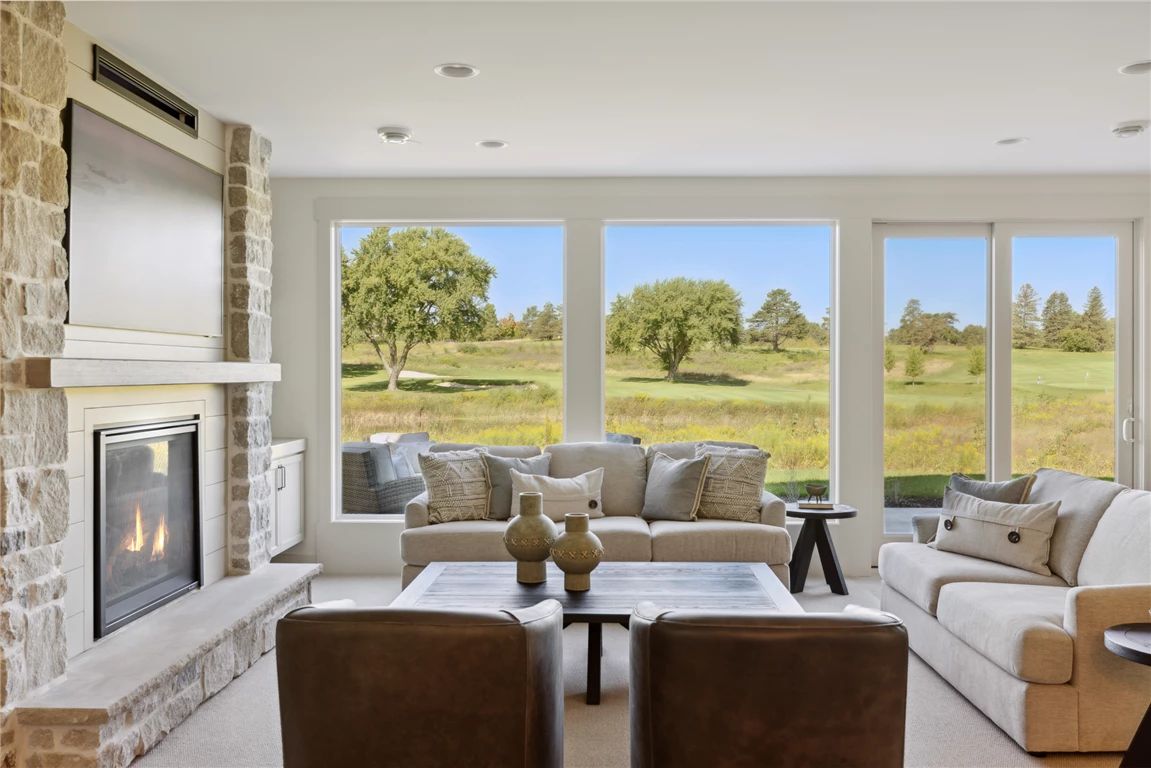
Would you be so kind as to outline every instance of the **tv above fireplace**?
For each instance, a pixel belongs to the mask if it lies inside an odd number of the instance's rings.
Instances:
[[[65,112],[65,148],[69,157],[69,202],[65,243],[69,258],[69,324],[203,336],[223,335],[224,243],[223,178],[219,174],[70,100]]]

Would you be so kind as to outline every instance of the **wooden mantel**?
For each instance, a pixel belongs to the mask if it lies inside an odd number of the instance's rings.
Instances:
[[[130,360],[112,359],[46,358],[27,358],[25,362],[25,386],[32,388],[66,388],[89,387],[143,386],[193,384],[276,382],[281,381],[281,366],[276,363]]]

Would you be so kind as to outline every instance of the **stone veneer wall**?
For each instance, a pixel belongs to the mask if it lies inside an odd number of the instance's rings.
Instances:
[[[228,126],[226,139],[227,175],[227,239],[228,357],[229,361],[271,362],[271,268],[272,260],[270,183],[268,173],[272,144],[247,126]],[[271,465],[271,428],[272,384],[266,383],[229,385],[229,444],[229,572],[249,573],[270,560],[272,490],[265,476]]]
[[[64,208],[67,204],[67,166],[60,113],[66,102],[68,63],[62,40],[66,14],[62,2],[3,2],[0,6],[0,480],[0,757],[0,764],[6,768],[15,764],[14,702],[63,674],[66,664],[65,609],[62,601],[67,582],[60,569],[63,539],[68,530],[69,502],[67,471],[67,403],[63,390],[24,390],[24,357],[58,356],[63,351],[67,260],[61,241],[65,231]]]

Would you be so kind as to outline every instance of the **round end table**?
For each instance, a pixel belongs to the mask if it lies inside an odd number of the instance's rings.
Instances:
[[[1151,667],[1151,623],[1133,623],[1113,626],[1104,631],[1104,644],[1108,650],[1125,659]],[[1120,767],[1129,768],[1151,765],[1151,707],[1150,705],[1134,735]]]
[[[787,503],[786,516],[804,521],[793,552],[789,568],[792,594],[803,591],[813,552],[818,547],[820,560],[827,582],[834,593],[846,596],[848,592],[829,531],[827,520],[854,518],[859,512],[852,506],[841,504],[834,504],[832,509],[802,509],[795,503]]]

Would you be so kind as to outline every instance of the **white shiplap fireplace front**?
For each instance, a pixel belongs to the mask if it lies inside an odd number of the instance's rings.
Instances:
[[[225,574],[226,555],[226,386],[218,384],[181,386],[82,388],[68,390],[69,446],[68,469],[70,488],[70,528],[64,543],[64,560],[62,566],[68,581],[65,604],[68,657],[72,658],[95,646],[95,538],[98,534],[94,513],[96,451],[94,430],[113,425],[192,418],[198,418],[201,424],[200,457],[200,523],[203,580],[205,587],[217,581]]]

